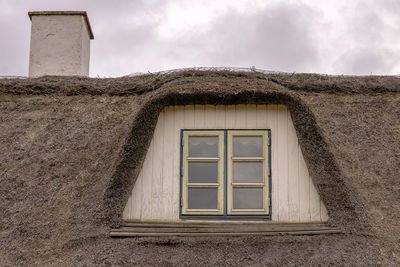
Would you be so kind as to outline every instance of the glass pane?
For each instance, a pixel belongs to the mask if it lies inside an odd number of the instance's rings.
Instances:
[[[188,188],[188,208],[191,209],[217,209],[218,207],[218,189],[216,188]]]
[[[216,162],[189,162],[188,165],[188,169],[189,183],[218,183],[218,163]]]
[[[236,209],[262,209],[263,207],[263,188],[233,188],[233,208]]]
[[[191,136],[193,137],[189,137],[189,157],[218,157],[218,137],[197,137]]]
[[[263,181],[263,163],[261,162],[233,162],[233,182],[240,183],[262,183]]]
[[[236,157],[262,157],[263,155],[262,151],[263,149],[263,138],[260,136],[234,136],[233,139],[233,156]]]

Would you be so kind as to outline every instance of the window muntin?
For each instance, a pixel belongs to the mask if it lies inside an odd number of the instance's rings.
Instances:
[[[184,131],[183,136],[182,167],[182,214],[189,215],[222,215],[224,211],[223,203],[224,183],[223,177],[224,169],[223,161],[224,157],[224,134],[220,131]]]
[[[208,131],[183,130],[182,167],[182,194],[181,199],[182,215],[257,215],[269,215],[269,206],[268,147],[268,130],[230,130]]]

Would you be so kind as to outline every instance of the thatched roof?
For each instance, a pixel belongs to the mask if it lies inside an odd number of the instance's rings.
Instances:
[[[46,77],[31,79],[0,79],[0,206],[1,222],[0,257],[5,265],[75,265],[98,264],[126,265],[137,264],[180,264],[184,265],[211,264],[323,264],[332,263],[340,265],[367,264],[396,265],[400,260],[400,78],[389,76],[347,77],[306,74],[269,74],[254,72],[209,71],[186,70],[177,72],[108,79],[68,77]],[[164,106],[175,104],[196,104],[278,103],[289,106],[300,144],[312,178],[329,212],[330,224],[339,226],[346,232],[340,235],[223,238],[135,239],[111,239],[108,231],[121,223],[121,216],[153,134],[158,114]]]

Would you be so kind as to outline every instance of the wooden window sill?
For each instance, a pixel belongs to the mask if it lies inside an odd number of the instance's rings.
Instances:
[[[307,235],[330,234],[338,234],[343,232],[337,227],[331,227],[324,223],[288,223],[254,222],[246,224],[222,223],[211,223],[181,222],[171,223],[149,222],[125,222],[122,228],[112,229],[110,233],[110,237],[126,237],[173,236],[247,236],[264,236],[287,235]]]

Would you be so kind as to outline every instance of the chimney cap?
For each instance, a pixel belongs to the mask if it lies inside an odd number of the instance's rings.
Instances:
[[[32,11],[28,12],[29,19],[32,20],[32,16],[42,16],[61,15],[79,15],[84,16],[85,21],[87,25],[89,32],[90,39],[94,39],[94,37],[89,20],[86,11]]]

